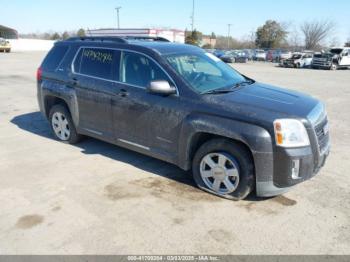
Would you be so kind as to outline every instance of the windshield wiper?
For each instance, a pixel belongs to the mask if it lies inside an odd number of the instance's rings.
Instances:
[[[202,93],[203,95],[210,94],[220,94],[229,93],[234,91],[234,88],[231,88],[227,89],[216,89],[207,91]]]
[[[236,86],[233,87],[237,87],[235,88],[240,87],[246,85],[250,85],[254,83],[256,81],[252,80],[246,80],[241,82],[240,82],[234,85]]]
[[[246,85],[250,85],[254,83],[256,81],[252,80],[246,80],[241,82],[240,82],[236,84],[229,88],[221,88],[207,91],[202,93],[203,94],[220,94],[229,93],[235,91],[236,88]]]

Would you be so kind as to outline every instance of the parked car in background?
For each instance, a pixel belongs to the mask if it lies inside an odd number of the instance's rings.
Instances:
[[[274,62],[278,60],[278,56],[279,56],[278,50],[268,50],[266,53],[266,60],[272,62]]]
[[[292,52],[286,50],[282,50],[279,55],[279,61],[282,60],[288,59],[292,57]]]
[[[249,58],[247,54],[244,50],[237,50],[235,51],[236,55],[236,59],[235,62],[238,63],[247,63],[249,60]]]
[[[313,58],[313,52],[296,52],[294,53],[293,53],[291,58],[283,60],[281,60],[280,65],[280,66],[287,67],[300,68],[311,67],[312,62]]]
[[[254,60],[257,61],[266,61],[266,52],[263,50],[261,50],[257,49],[256,51],[255,49],[254,56]]]
[[[312,68],[319,69],[319,68],[332,70],[336,70],[340,68],[346,68],[350,67],[350,47],[341,47],[337,48],[331,48],[329,51],[315,54],[312,63]]]
[[[243,51],[247,57],[249,61],[253,60],[254,56],[254,51],[251,49],[244,49]]]
[[[241,50],[232,50],[234,51],[230,51],[226,52],[227,53],[219,58],[226,63],[247,63],[249,59],[245,52]]]
[[[11,46],[10,42],[4,39],[5,38],[0,38],[0,52],[4,52],[8,53],[11,52]]]
[[[217,51],[216,49],[213,53],[216,57],[220,58],[221,56],[225,55],[225,51],[217,49]]]
[[[227,51],[225,54],[220,57],[221,60],[226,63],[235,63],[237,54],[233,51]]]

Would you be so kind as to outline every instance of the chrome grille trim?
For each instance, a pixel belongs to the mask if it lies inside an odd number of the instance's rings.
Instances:
[[[322,155],[328,150],[330,141],[329,133],[324,134],[324,128],[328,123],[327,115],[326,112],[325,107],[323,103],[319,102],[315,107],[309,114],[307,118],[311,123],[316,138],[319,154]]]

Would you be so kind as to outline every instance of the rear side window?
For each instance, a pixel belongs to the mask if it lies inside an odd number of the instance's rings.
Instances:
[[[55,71],[58,67],[63,59],[69,48],[68,46],[55,46],[49,53],[45,59],[43,64],[42,67],[44,70],[49,71]]]
[[[118,80],[116,76],[119,68],[120,52],[115,50],[98,48],[82,48],[78,54],[74,62],[74,69],[75,73],[79,73],[84,75],[110,80]]]

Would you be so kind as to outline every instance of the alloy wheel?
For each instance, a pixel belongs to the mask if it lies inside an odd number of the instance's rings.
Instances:
[[[70,131],[69,123],[65,115],[59,112],[55,112],[52,116],[52,126],[55,133],[58,138],[63,141],[68,141],[70,137],[71,132]]]
[[[229,155],[225,153],[210,153],[205,156],[201,161],[200,166],[200,174],[203,181],[208,188],[218,194],[223,195],[229,194],[233,192],[237,189],[239,182],[239,170],[238,165],[234,158]]]

